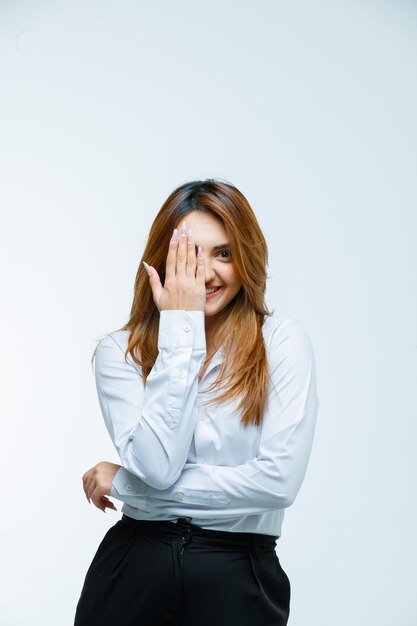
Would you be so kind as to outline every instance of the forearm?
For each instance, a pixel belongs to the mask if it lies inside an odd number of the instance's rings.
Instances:
[[[138,369],[126,366],[123,351],[113,337],[107,337],[96,354],[96,381],[101,409],[109,433],[118,453],[122,465],[146,483],[156,489],[165,489],[176,481],[187,459],[197,419],[195,407],[198,390],[198,376],[204,363],[206,352],[203,311],[161,311],[159,342],[159,354],[144,387]]]

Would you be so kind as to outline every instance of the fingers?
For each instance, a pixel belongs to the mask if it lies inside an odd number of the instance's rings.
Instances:
[[[144,266],[149,276],[149,282],[152,292],[153,299],[158,309],[160,308],[158,303],[163,289],[158,272],[157,273],[156,269],[149,265],[144,261],[143,262]]]
[[[187,253],[186,268],[186,272],[187,276],[196,277],[196,260],[195,245],[191,229],[188,229],[187,232],[188,237],[187,238]]]
[[[105,495],[101,497],[101,502],[103,503],[104,507],[110,508],[114,510],[117,510],[117,507],[115,506],[113,502],[111,502]]]
[[[181,228],[181,235],[178,246],[177,253],[177,264],[176,262],[177,275],[195,278],[196,276],[196,261],[195,244],[192,232],[192,230],[186,226],[186,222],[183,220]]]
[[[82,476],[83,488],[84,492],[86,496],[88,502],[87,492],[86,489],[86,477],[87,473]]]
[[[83,475],[83,487],[88,501],[92,500],[96,506],[98,505],[94,502],[93,495],[94,493],[97,494],[98,485],[97,476],[97,465],[96,465]]]
[[[205,264],[201,246],[199,246],[200,254],[196,256],[196,243],[191,229],[187,229],[186,221],[182,220],[180,230],[174,229],[169,245],[165,267],[165,282],[162,286],[158,273],[153,267],[144,263],[149,275],[149,281],[152,289],[154,301],[160,311],[167,309],[189,309],[193,310],[203,308],[205,304]]]
[[[82,477],[83,487],[87,499],[90,503],[88,492],[89,486],[91,481],[92,471],[90,468]]]
[[[103,493],[103,486],[100,487],[96,482],[94,475],[93,468],[85,473],[82,478],[84,492],[89,503],[93,502],[94,506],[105,512],[106,507],[117,511],[117,507],[107,497],[105,493]]]
[[[183,221],[181,227],[181,232],[179,240],[177,252],[176,267],[176,275],[183,278],[186,274],[187,250],[188,245],[187,242],[187,234],[186,223],[187,222]]]
[[[95,487],[95,478],[92,472],[90,472],[90,474],[86,482],[85,489],[86,495],[89,502],[91,498],[91,495]]]
[[[102,486],[96,485],[93,490],[91,494],[91,499],[94,505],[101,510],[105,512],[105,508],[106,508],[105,504],[102,499],[106,496],[105,490]],[[107,502],[110,502],[107,500],[106,498]]]
[[[178,230],[174,228],[173,234],[170,241],[168,253],[166,261],[166,266],[165,271],[166,281],[172,282],[175,278],[176,270],[176,264],[178,241]]]
[[[176,275],[184,276],[186,275],[195,277],[196,273],[196,264],[195,243],[194,243],[191,229],[187,229],[186,221],[182,221],[180,233],[178,233],[178,229],[174,229],[174,231],[170,241],[165,270],[166,280],[169,283],[174,283]]]
[[[198,246],[197,261],[196,280],[196,284],[202,288],[205,293],[205,266],[203,250],[201,245]]]

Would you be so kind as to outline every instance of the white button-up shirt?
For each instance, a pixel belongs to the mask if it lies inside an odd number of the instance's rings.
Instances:
[[[144,387],[140,368],[129,356],[125,359],[129,331],[116,331],[105,335],[98,345],[95,360],[95,375],[99,401],[106,426],[120,458],[121,467],[114,477],[110,496],[123,501],[122,512],[131,517],[143,520],[175,520],[181,516],[204,528],[237,532],[252,532],[280,536],[285,509],[293,503],[303,481],[311,451],[319,402],[316,390],[315,359],[311,342],[304,328],[295,320],[283,317],[267,317],[262,329],[270,371],[269,406],[264,412],[262,426],[241,426],[237,398],[226,403],[205,406],[214,393],[203,393],[216,378],[224,355],[222,347],[215,353],[201,381],[197,380],[206,359],[206,344],[204,311],[165,310],[160,312],[157,358]]]

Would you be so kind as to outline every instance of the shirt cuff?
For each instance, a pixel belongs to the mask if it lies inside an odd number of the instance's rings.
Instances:
[[[133,496],[144,495],[146,494],[147,486],[139,477],[135,477],[132,473],[126,471],[122,465],[114,476],[109,496],[117,499],[118,495],[129,495]]]
[[[205,318],[203,310],[188,311],[184,310],[161,310],[160,315],[159,324],[158,349],[192,348],[198,350],[206,350]]]

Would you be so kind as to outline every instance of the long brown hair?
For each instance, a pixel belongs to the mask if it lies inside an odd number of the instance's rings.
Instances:
[[[141,368],[144,385],[158,355],[159,310],[154,302],[148,276],[143,265],[144,260],[157,270],[163,286],[165,278],[165,263],[172,231],[190,211],[202,211],[209,212],[223,223],[229,241],[232,262],[242,284],[240,291],[219,315],[220,322],[216,342],[223,346],[223,361],[217,378],[207,390],[225,389],[221,395],[217,395],[209,404],[220,403],[241,397],[237,409],[242,410],[241,424],[245,427],[251,423],[259,427],[268,399],[269,372],[262,328],[266,316],[274,315],[266,307],[265,301],[268,255],[267,245],[254,213],[244,195],[233,184],[213,179],[190,181],[176,188],[165,201],[154,220],[136,275],[134,286],[134,296],[129,320],[120,330],[130,331],[125,357],[129,354]]]

